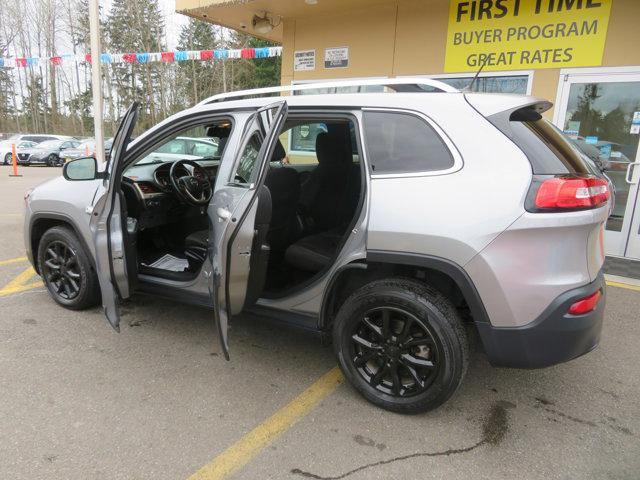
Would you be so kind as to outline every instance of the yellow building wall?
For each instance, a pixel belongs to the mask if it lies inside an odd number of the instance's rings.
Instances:
[[[282,84],[289,84],[293,81],[388,76],[439,74],[444,73],[445,49],[447,30],[449,2],[441,0],[403,0],[366,8],[349,10],[335,14],[285,20],[283,26],[283,41]],[[637,32],[640,19],[640,0],[613,0],[602,66],[640,65],[640,49],[637,44]],[[560,69],[541,69],[533,72],[532,95],[555,101]],[[349,46],[349,66],[345,68],[324,69],[324,48]],[[316,67],[315,71],[295,72],[293,65],[293,51],[316,49]],[[546,113],[552,117],[553,110]]]

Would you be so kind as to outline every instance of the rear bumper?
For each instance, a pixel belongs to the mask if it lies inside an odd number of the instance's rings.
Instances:
[[[487,323],[476,323],[481,339],[490,362],[495,366],[519,368],[542,368],[568,361],[591,351],[598,345],[603,321],[606,298],[606,292],[604,276],[602,270],[593,283],[565,292],[553,301],[535,321],[520,327],[495,327]],[[598,290],[602,289],[603,295],[595,310],[583,315],[567,315],[567,311],[574,302]]]

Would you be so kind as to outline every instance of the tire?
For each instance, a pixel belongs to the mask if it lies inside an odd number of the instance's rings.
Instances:
[[[4,158],[4,165],[8,165],[12,164],[12,155],[11,153],[7,153]]]
[[[467,368],[469,359],[469,348],[465,330],[457,313],[450,301],[434,288],[413,280],[400,278],[391,278],[372,282],[355,291],[341,306],[333,326],[333,345],[342,372],[356,390],[372,403],[387,410],[407,414],[416,414],[434,409],[451,397],[461,383]],[[387,327],[385,336],[385,314]]]
[[[57,226],[46,231],[40,240],[38,250],[37,259],[40,273],[51,296],[56,302],[66,308],[73,310],[80,310],[95,306],[100,301],[100,290],[97,276],[92,266],[87,253],[74,233],[69,228]],[[62,262],[58,261],[57,265],[64,263],[64,267],[53,268],[49,266],[56,263],[55,258],[65,258],[65,252],[73,261]],[[75,292],[74,283],[78,288]],[[70,290],[73,294],[69,295]]]
[[[47,158],[46,164],[50,167],[54,167],[59,165],[59,160],[58,156],[54,154],[50,154]]]

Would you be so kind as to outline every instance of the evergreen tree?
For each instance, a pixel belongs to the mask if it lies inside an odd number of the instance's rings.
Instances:
[[[221,90],[216,83],[216,66],[213,60],[208,61],[192,60],[178,63],[180,86],[187,99],[187,105],[194,105],[204,98],[217,93]],[[212,50],[218,47],[218,42],[215,27],[211,24],[190,18],[188,23],[182,27],[179,38],[178,50]]]
[[[107,18],[106,29],[109,49],[113,52],[156,52],[164,50],[164,22],[157,0],[114,0]],[[161,99],[163,85],[162,76],[162,65],[155,64],[123,63],[109,66],[116,92],[116,108],[123,113],[133,101],[139,101],[141,106],[138,124],[142,128],[149,128],[160,120],[158,113],[162,110]]]
[[[28,83],[26,93],[23,104],[23,115],[28,126],[31,126],[33,132],[45,133],[43,127],[45,118],[50,115],[50,108],[43,87],[42,78],[38,75],[34,75]]]

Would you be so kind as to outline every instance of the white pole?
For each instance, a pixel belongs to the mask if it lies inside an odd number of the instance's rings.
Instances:
[[[102,90],[101,63],[100,60],[101,51],[99,7],[98,0],[89,0],[90,37],[91,51],[92,94],[93,98],[93,110],[95,143],[95,155],[99,165],[105,162],[103,125]]]

